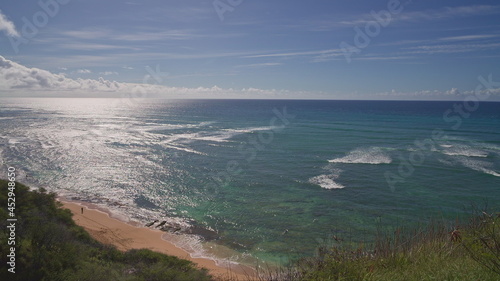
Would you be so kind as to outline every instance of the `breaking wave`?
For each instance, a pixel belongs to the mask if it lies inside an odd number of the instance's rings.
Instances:
[[[388,164],[392,162],[392,158],[385,152],[381,148],[375,147],[371,147],[369,148],[362,148],[356,149],[350,152],[344,157],[328,160],[328,162],[333,163],[358,164]]]
[[[325,174],[310,178],[308,182],[312,184],[318,185],[323,188],[326,189],[342,189],[346,187],[341,184],[340,184],[335,181],[339,178],[341,171],[341,170],[334,170],[332,174]]]

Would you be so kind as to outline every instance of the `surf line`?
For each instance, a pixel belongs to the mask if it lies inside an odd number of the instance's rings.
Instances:
[[[400,162],[397,169],[397,173],[388,170],[384,174],[386,181],[393,193],[398,183],[404,183],[408,177],[412,176],[415,171],[415,167],[423,164],[426,159],[426,155],[436,150],[436,142],[448,138],[443,129],[438,128],[433,130],[430,137],[422,141],[416,139],[414,143],[415,148],[406,160],[403,156],[399,156]],[[457,131],[463,123],[463,119],[467,119],[471,117],[472,113],[479,109],[481,101],[486,101],[492,94],[493,90],[500,88],[500,82],[493,81],[492,74],[489,74],[487,81],[482,75],[478,77],[479,82],[473,93],[465,97],[462,103],[453,103],[453,109],[446,110],[443,114],[443,120],[447,123],[454,123],[451,129]]]

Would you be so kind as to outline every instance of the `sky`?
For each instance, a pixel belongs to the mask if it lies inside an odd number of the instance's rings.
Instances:
[[[0,5],[0,96],[43,96],[112,97],[132,94],[145,97],[186,98],[242,98],[347,99],[461,100],[474,95],[478,90],[491,92],[488,99],[500,101],[500,61],[500,5],[499,1],[431,0],[315,0],[311,1],[281,0],[124,0],[39,0],[1,0]]]

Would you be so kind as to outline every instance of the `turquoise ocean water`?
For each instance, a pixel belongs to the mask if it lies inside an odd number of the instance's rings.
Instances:
[[[311,255],[334,235],[355,241],[369,241],[379,229],[424,223],[431,218],[453,219],[466,216],[471,204],[499,209],[500,195],[500,103],[465,104],[461,102],[229,100],[148,100],[133,102],[116,99],[2,99],[0,103],[0,162],[5,173],[8,166],[16,167],[19,181],[54,191],[64,196],[105,206],[123,220],[132,219],[140,222],[167,221],[168,238],[197,255],[246,262],[256,259],[272,262],[285,262],[291,258]]]

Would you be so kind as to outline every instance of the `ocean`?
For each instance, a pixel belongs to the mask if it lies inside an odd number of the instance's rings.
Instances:
[[[334,242],[333,235],[351,242],[372,241],[377,232],[401,227],[422,225],[433,219],[443,219],[452,224],[471,215],[473,206],[499,210],[500,201],[500,103],[484,102],[476,104],[469,102],[268,100],[145,100],[56,98],[34,99],[0,99],[0,165],[5,179],[8,167],[16,167],[19,181],[37,187],[43,187],[69,199],[90,202],[110,210],[118,219],[142,222],[165,221],[166,238],[198,256],[244,263],[284,263],[300,257],[314,255],[318,247]]]

